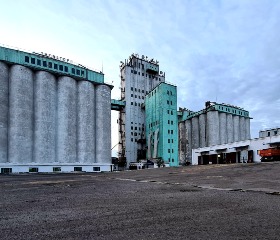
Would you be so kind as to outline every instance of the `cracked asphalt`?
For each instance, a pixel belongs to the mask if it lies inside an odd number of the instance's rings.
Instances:
[[[1,239],[280,239],[280,162],[273,163],[188,166],[186,167],[151,169],[106,173],[37,174],[22,174],[0,175],[0,227]]]

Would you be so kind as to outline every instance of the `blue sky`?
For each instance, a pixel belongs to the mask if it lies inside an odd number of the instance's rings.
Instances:
[[[120,94],[119,63],[132,53],[136,53],[157,59],[160,65],[160,69],[166,73],[166,80],[178,85],[178,107],[184,107],[196,111],[204,108],[205,101],[214,101],[227,103],[241,107],[249,111],[251,116],[251,137],[257,137],[260,129],[280,126],[279,112],[280,108],[280,30],[280,1],[276,0],[172,0],[108,0],[16,0],[10,1],[0,0],[1,11],[0,18],[0,43],[33,51],[44,52],[68,58],[87,66],[104,71],[106,82],[111,83],[115,86],[112,92],[112,98],[119,98]],[[112,145],[117,144],[117,126],[116,122],[117,114],[113,112]]]

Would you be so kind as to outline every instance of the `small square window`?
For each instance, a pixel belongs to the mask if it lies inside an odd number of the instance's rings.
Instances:
[[[168,120],[168,124],[170,124],[170,120]]]
[[[63,71],[63,65],[59,65],[59,70],[62,71]]]
[[[48,62],[48,67],[51,68],[52,68],[52,62]]]
[[[170,143],[170,139],[168,139],[168,143]]]
[[[39,59],[37,59],[37,65],[41,66],[41,60]]]
[[[54,69],[58,70],[56,69],[58,69],[58,64],[54,64]]]
[[[167,104],[169,104],[169,100],[167,100]]]
[[[133,70],[131,70],[131,73],[133,73]]]
[[[133,138],[131,138],[131,142],[133,142]]]
[[[173,130],[171,130],[171,134],[173,134]]]
[[[35,64],[35,58],[31,58],[31,64]]]
[[[82,167],[74,167],[74,171],[82,171]]]
[[[133,105],[133,102],[131,102],[131,105]]]
[[[77,69],[76,74],[79,75],[80,75],[80,71],[81,70]]]
[[[64,71],[67,72],[68,72],[68,66],[64,66]]]
[[[168,149],[168,153],[170,153],[170,149]]]
[[[29,63],[29,57],[27,56],[25,56],[25,62]]]
[[[30,167],[29,170],[29,172],[38,172],[38,168],[33,167],[35,168]]]
[[[53,167],[53,172],[60,172],[61,171],[61,167]]]
[[[84,70],[82,70],[81,73],[82,76],[84,76]]]
[[[131,91],[133,91],[133,87],[131,87]]]
[[[47,62],[45,61],[43,61],[43,66],[46,67],[47,67]]]
[[[93,171],[96,172],[100,172],[100,167],[93,167]]]
[[[131,94],[131,97],[133,97],[133,94]]]
[[[72,74],[75,74],[75,68],[72,68]]]
[[[131,130],[133,130],[133,126],[131,126]]]

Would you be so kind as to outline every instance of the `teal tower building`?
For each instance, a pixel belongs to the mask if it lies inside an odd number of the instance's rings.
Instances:
[[[145,98],[146,128],[147,159],[154,161],[163,161],[165,165],[174,166],[179,166],[178,155],[178,129],[177,106],[177,86],[162,82],[151,91]]]

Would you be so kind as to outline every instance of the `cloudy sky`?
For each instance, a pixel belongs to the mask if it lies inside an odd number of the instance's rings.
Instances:
[[[178,107],[184,107],[196,111],[204,108],[204,103],[209,100],[239,106],[249,111],[252,118],[251,123],[251,137],[258,137],[258,130],[280,126],[280,96],[280,0],[274,0],[95,0],[0,0],[0,43],[33,51],[45,52],[64,57],[99,70],[103,68],[106,82],[111,83],[115,86],[112,92],[112,98],[119,98],[120,94],[119,63],[128,57],[132,53],[142,54],[158,60],[162,71],[166,71],[166,80],[178,85]],[[118,142],[117,135],[116,112],[112,116],[112,146]]]

